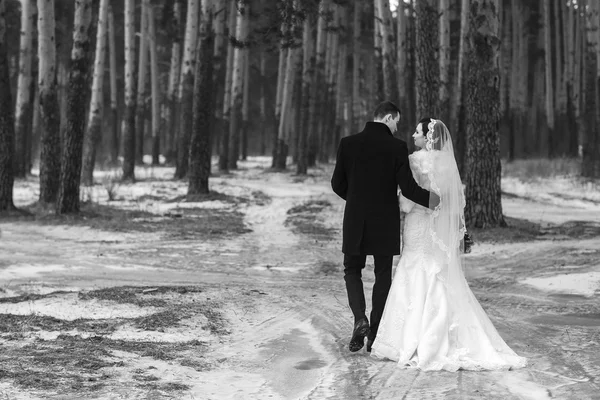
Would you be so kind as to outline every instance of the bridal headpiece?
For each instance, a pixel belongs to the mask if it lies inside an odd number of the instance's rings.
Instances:
[[[435,124],[439,121],[435,119],[431,119],[431,120],[428,125],[428,130],[426,136],[426,148],[427,150],[431,150],[434,148],[434,144],[438,142],[440,139],[439,137],[435,138],[434,137],[434,132]]]

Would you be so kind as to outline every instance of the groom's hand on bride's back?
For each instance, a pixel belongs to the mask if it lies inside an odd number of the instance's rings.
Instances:
[[[434,209],[438,206],[440,202],[440,198],[436,193],[432,192],[430,192],[429,201],[429,208],[433,210]]]

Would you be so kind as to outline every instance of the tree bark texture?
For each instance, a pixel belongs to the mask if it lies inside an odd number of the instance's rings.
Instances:
[[[449,108],[450,94],[450,66],[451,62],[450,58],[451,54],[450,39],[450,0],[440,0],[439,5],[439,53],[439,113],[438,117],[448,124],[450,123],[450,112]]]
[[[439,114],[438,102],[439,96],[439,66],[437,57],[439,46],[439,28],[438,6],[436,0],[422,0],[416,2],[416,84],[417,120],[428,116],[437,117]]]
[[[188,0],[187,17],[184,47],[184,54],[179,91],[179,101],[180,107],[177,161],[175,175],[175,179],[183,179],[187,174],[188,170],[189,152],[189,148],[193,119],[193,102],[194,72],[196,59],[195,54],[197,42],[198,30],[198,13],[200,4],[200,0]]]
[[[93,186],[93,174],[96,158],[97,147],[101,139],[102,131],[104,79],[106,46],[106,36],[108,25],[108,0],[101,0],[99,7],[99,16],[97,30],[96,46],[92,88],[92,95],[88,119],[87,131],[85,138],[83,153],[81,181],[83,185],[89,186]]]
[[[165,141],[164,146],[164,154],[167,162],[171,162],[176,156],[176,135],[177,97],[177,89],[179,85],[181,66],[181,43],[183,39],[183,31],[180,27],[183,20],[183,0],[176,0],[173,5],[173,29],[168,87],[166,96],[166,100],[162,105],[163,110],[161,114],[162,119],[161,124],[164,134]]]
[[[0,112],[0,212],[9,211],[14,210],[13,195],[14,176],[13,171],[14,143],[14,121],[12,112]],[[5,110],[12,110],[13,106],[10,83],[10,71],[7,51],[6,30],[6,16],[5,12],[6,4],[6,0],[0,0],[0,109]]]
[[[375,20],[379,27],[379,31],[381,35],[382,65],[382,69],[384,85],[384,92],[386,100],[391,101],[398,105],[399,99],[397,81],[396,58],[393,53],[396,51],[396,41],[394,36],[394,32],[392,24],[392,17],[390,7],[389,0],[374,0],[378,3],[376,8],[377,14]]]
[[[86,122],[85,118],[86,110],[86,103],[80,99],[87,98],[90,89],[88,82],[90,70],[91,50],[90,29],[92,18],[92,0],[75,0],[75,19],[73,31],[73,43],[67,97],[67,115],[64,148],[62,154],[60,180],[60,186],[56,208],[57,214],[76,213],[80,211],[80,204],[79,200],[83,142]],[[106,19],[105,11],[102,19]],[[100,42],[98,46],[104,46]]]
[[[30,160],[28,156],[30,149],[26,148],[31,146],[31,125],[30,121],[32,113],[33,103],[33,94],[31,90],[32,77],[33,47],[33,33],[35,4],[34,0],[23,0],[21,14],[21,27],[19,69],[18,86],[16,99],[15,122],[15,142],[14,173],[15,177],[25,177],[29,172],[29,168]]]
[[[499,115],[499,76],[498,53],[500,42],[498,28],[498,0],[472,0],[469,12],[469,24],[466,59],[468,65],[466,78],[467,96],[466,100],[467,120],[467,141],[466,168],[469,172],[466,181],[466,198],[465,219],[468,227],[483,228],[506,225],[502,214],[501,193],[501,170],[498,127]]]
[[[123,138],[123,169],[122,180],[135,181],[135,143],[136,139],[135,132],[135,114],[136,102],[135,93],[136,89],[135,48],[135,0],[125,0],[125,109],[124,113],[122,134]]]
[[[231,111],[231,96],[233,72],[234,53],[235,49],[234,43],[228,39],[227,50],[225,78],[225,83],[223,96],[222,129],[219,163],[219,169],[227,172],[229,163],[229,131]],[[235,37],[237,18],[237,0],[229,0],[229,12],[228,21],[229,37]]]
[[[159,157],[160,153],[160,125],[161,93],[159,82],[159,71],[157,49],[157,34],[155,24],[155,16],[153,6],[149,6],[147,11],[150,55],[150,65],[151,75],[150,79],[151,85],[151,107],[152,111],[151,115],[152,148],[152,165],[159,165],[160,163]]]
[[[111,131],[110,151],[112,163],[116,163],[118,159],[120,145],[119,142],[119,134],[120,116],[118,108],[117,72],[116,53],[115,29],[114,14],[111,6],[109,2],[108,13],[108,39],[109,53],[110,83]]]
[[[56,56],[54,0],[38,0],[38,42],[39,68],[38,77],[39,99],[41,118],[41,129],[40,180],[40,203],[52,203],[56,202],[59,187],[60,167],[60,153],[61,149],[60,136],[60,114],[56,73]]]
[[[136,164],[143,164],[143,159],[145,151],[145,125],[147,105],[146,102],[146,85],[147,81],[149,40],[148,39],[148,15],[147,11],[150,6],[150,0],[141,0],[141,25],[140,32],[138,66],[137,85],[136,118],[135,126],[136,128]]]
[[[231,100],[229,133],[229,146],[227,170],[237,169],[237,162],[239,157],[240,147],[240,140],[243,98],[243,92],[244,62],[247,44],[246,41],[248,30],[249,14],[250,10],[246,0],[238,0],[237,9],[236,36],[235,34],[237,44],[234,48],[232,74]]]
[[[213,91],[214,85],[213,69],[214,37],[212,26],[213,15],[209,9],[203,7],[203,13],[200,36],[198,45],[194,87],[193,119],[192,134],[189,155],[190,170],[187,197],[191,200],[194,195],[205,194],[209,193],[209,179],[211,167],[211,137],[212,129],[211,125],[214,119],[214,108],[215,104]]]

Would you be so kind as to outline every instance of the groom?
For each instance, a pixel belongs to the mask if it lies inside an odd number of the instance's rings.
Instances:
[[[344,278],[346,283],[349,305],[353,313],[355,322],[349,348],[352,353],[360,350],[364,344],[364,337],[368,336],[367,351],[371,351],[371,346],[375,338],[390,287],[393,256],[400,254],[400,216],[397,191],[399,185],[403,196],[425,207],[434,208],[439,204],[439,197],[418,186],[413,177],[409,165],[407,145],[404,141],[394,138],[401,113],[398,107],[391,102],[387,101],[379,104],[373,112],[373,122],[367,122],[363,132],[343,138],[339,145],[335,167],[331,182],[333,191],[346,201],[343,223]],[[373,287],[371,321],[370,326],[366,314],[366,308],[361,271],[365,267],[366,255],[373,255],[375,267],[375,282]]]

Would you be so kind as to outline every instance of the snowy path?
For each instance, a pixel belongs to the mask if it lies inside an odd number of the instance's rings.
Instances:
[[[201,285],[213,299],[227,306],[226,315],[232,334],[211,342],[206,358],[214,367],[199,373],[171,364],[171,373],[189,378],[194,385],[179,398],[210,399],[366,399],[459,399],[474,398],[497,399],[593,399],[599,389],[595,378],[600,375],[600,355],[594,350],[600,338],[598,286],[593,286],[594,277],[600,276],[600,241],[596,238],[548,237],[526,243],[508,244],[478,244],[466,258],[466,272],[473,290],[506,341],[520,354],[529,358],[531,364],[524,370],[501,372],[422,373],[397,369],[393,363],[373,360],[365,352],[349,353],[346,346],[352,327],[341,271],[341,220],[344,203],[329,191],[328,170],[317,172],[303,182],[288,174],[263,173],[252,166],[231,176],[213,178],[213,189],[228,194],[261,192],[270,200],[239,205],[252,232],[224,241],[187,241],[165,240],[155,233],[131,234],[101,232],[74,226],[51,226],[32,223],[1,223],[3,235],[0,245],[0,285],[7,296],[24,292],[42,293],[128,285]],[[600,224],[600,214],[581,207],[566,208],[508,196],[503,202],[506,215],[517,218],[528,218],[534,222],[555,223],[591,219]],[[330,240],[294,232],[286,222],[289,210],[313,199],[331,203],[318,214],[322,224],[337,230]],[[582,294],[579,286],[563,276],[587,276],[590,283]],[[373,281],[372,264],[364,272],[368,298]],[[18,398],[14,390],[0,385],[0,395],[4,390]]]

